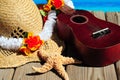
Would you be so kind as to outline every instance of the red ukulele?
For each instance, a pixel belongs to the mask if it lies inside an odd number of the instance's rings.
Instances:
[[[97,18],[89,12],[84,10],[77,10],[74,14],[70,15],[67,15],[63,13],[61,13],[58,15],[57,24],[57,28],[59,37],[70,44],[73,43],[74,43],[75,47],[79,52],[77,54],[79,54],[80,58],[82,58],[84,63],[91,66],[105,66],[113,63],[119,60],[120,58],[120,26],[117,25]],[[77,53],[73,53],[75,54]]]

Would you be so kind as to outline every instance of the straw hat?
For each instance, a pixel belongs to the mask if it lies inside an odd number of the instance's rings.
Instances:
[[[9,38],[21,38],[21,37],[23,38],[26,32],[31,32],[35,34],[35,35],[39,34],[42,30],[43,23],[42,18],[37,7],[32,0],[0,0],[0,36],[3,36]],[[24,64],[28,62],[35,61],[40,61],[38,57],[36,52],[34,52],[32,56],[25,56],[20,53],[17,51],[13,51],[1,48],[0,49],[0,68],[16,67]],[[58,46],[55,41],[54,41],[51,39],[44,43],[47,43],[47,49],[46,47],[45,49],[46,45],[44,46],[43,47],[44,50],[52,50],[56,47],[58,47]],[[53,38],[57,40],[59,43],[59,39],[58,41],[57,38]]]
[[[34,32],[34,34],[36,34],[40,33],[40,32],[42,29],[43,24],[41,16],[36,6],[33,2],[32,0],[0,0],[0,35],[2,35],[8,37],[23,37],[25,31],[26,32]]]

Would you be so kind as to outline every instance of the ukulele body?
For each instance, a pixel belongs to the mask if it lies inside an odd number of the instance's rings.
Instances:
[[[120,26],[116,25],[116,24],[105,21],[97,18],[89,12],[84,10],[77,10],[74,14],[70,15],[65,15],[67,14],[62,13],[58,15],[57,24],[57,30],[59,37],[65,41],[70,44],[74,44],[75,48],[79,51],[78,52],[73,54],[79,54],[79,58],[81,58],[85,64],[92,66],[105,66],[113,63],[119,60],[120,58]]]

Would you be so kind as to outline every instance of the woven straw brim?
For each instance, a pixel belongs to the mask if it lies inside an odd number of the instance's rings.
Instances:
[[[32,56],[26,56],[21,53],[11,51],[0,49],[0,68],[7,68],[16,67],[26,64],[26,63],[35,61],[40,62],[40,60],[37,54],[37,51],[34,52],[30,55]],[[41,49],[48,53],[48,54],[52,54],[52,52],[53,52],[57,49],[62,46],[64,50],[65,45],[64,47],[64,42],[59,39],[55,33],[52,38],[52,39],[49,40],[44,43],[40,48]],[[8,56],[5,56],[6,53]],[[62,53],[62,52],[63,51],[59,52]],[[9,54],[10,52],[10,56]]]
[[[39,11],[37,7],[33,2],[32,0],[0,0],[0,36],[13,37],[23,37],[25,32],[33,32],[34,35],[38,35],[42,30],[43,23],[42,18]],[[0,49],[0,68],[7,68],[16,67],[20,66],[29,62],[36,61],[40,61],[39,57],[37,55],[37,51],[32,53],[32,55],[30,56],[26,56],[19,52],[13,51],[5,50],[1,48]],[[41,48],[49,53],[53,52],[55,49],[59,47],[59,45],[63,46],[63,42],[61,41],[54,35],[51,40],[48,40]]]
[[[39,11],[37,7],[34,3],[33,0],[0,0],[0,36],[11,37],[19,38],[20,37],[24,37],[25,33],[27,32],[31,32],[35,35],[37,35],[42,31],[43,21]],[[25,56],[18,52],[14,51],[5,50],[1,48],[0,49],[0,68],[15,67],[22,65],[28,62],[35,61],[39,61],[39,59],[37,55],[38,54],[33,54],[33,56]]]
[[[37,6],[34,4],[33,0],[0,0],[0,35],[8,37],[23,37],[25,32],[32,32],[36,35],[40,33],[42,29],[43,23],[43,21]]]

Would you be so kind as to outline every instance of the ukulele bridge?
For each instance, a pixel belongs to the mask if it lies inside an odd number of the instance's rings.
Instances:
[[[92,33],[92,37],[94,38],[98,38],[106,35],[110,33],[111,32],[109,28],[105,28],[103,29],[102,29],[98,31]]]

